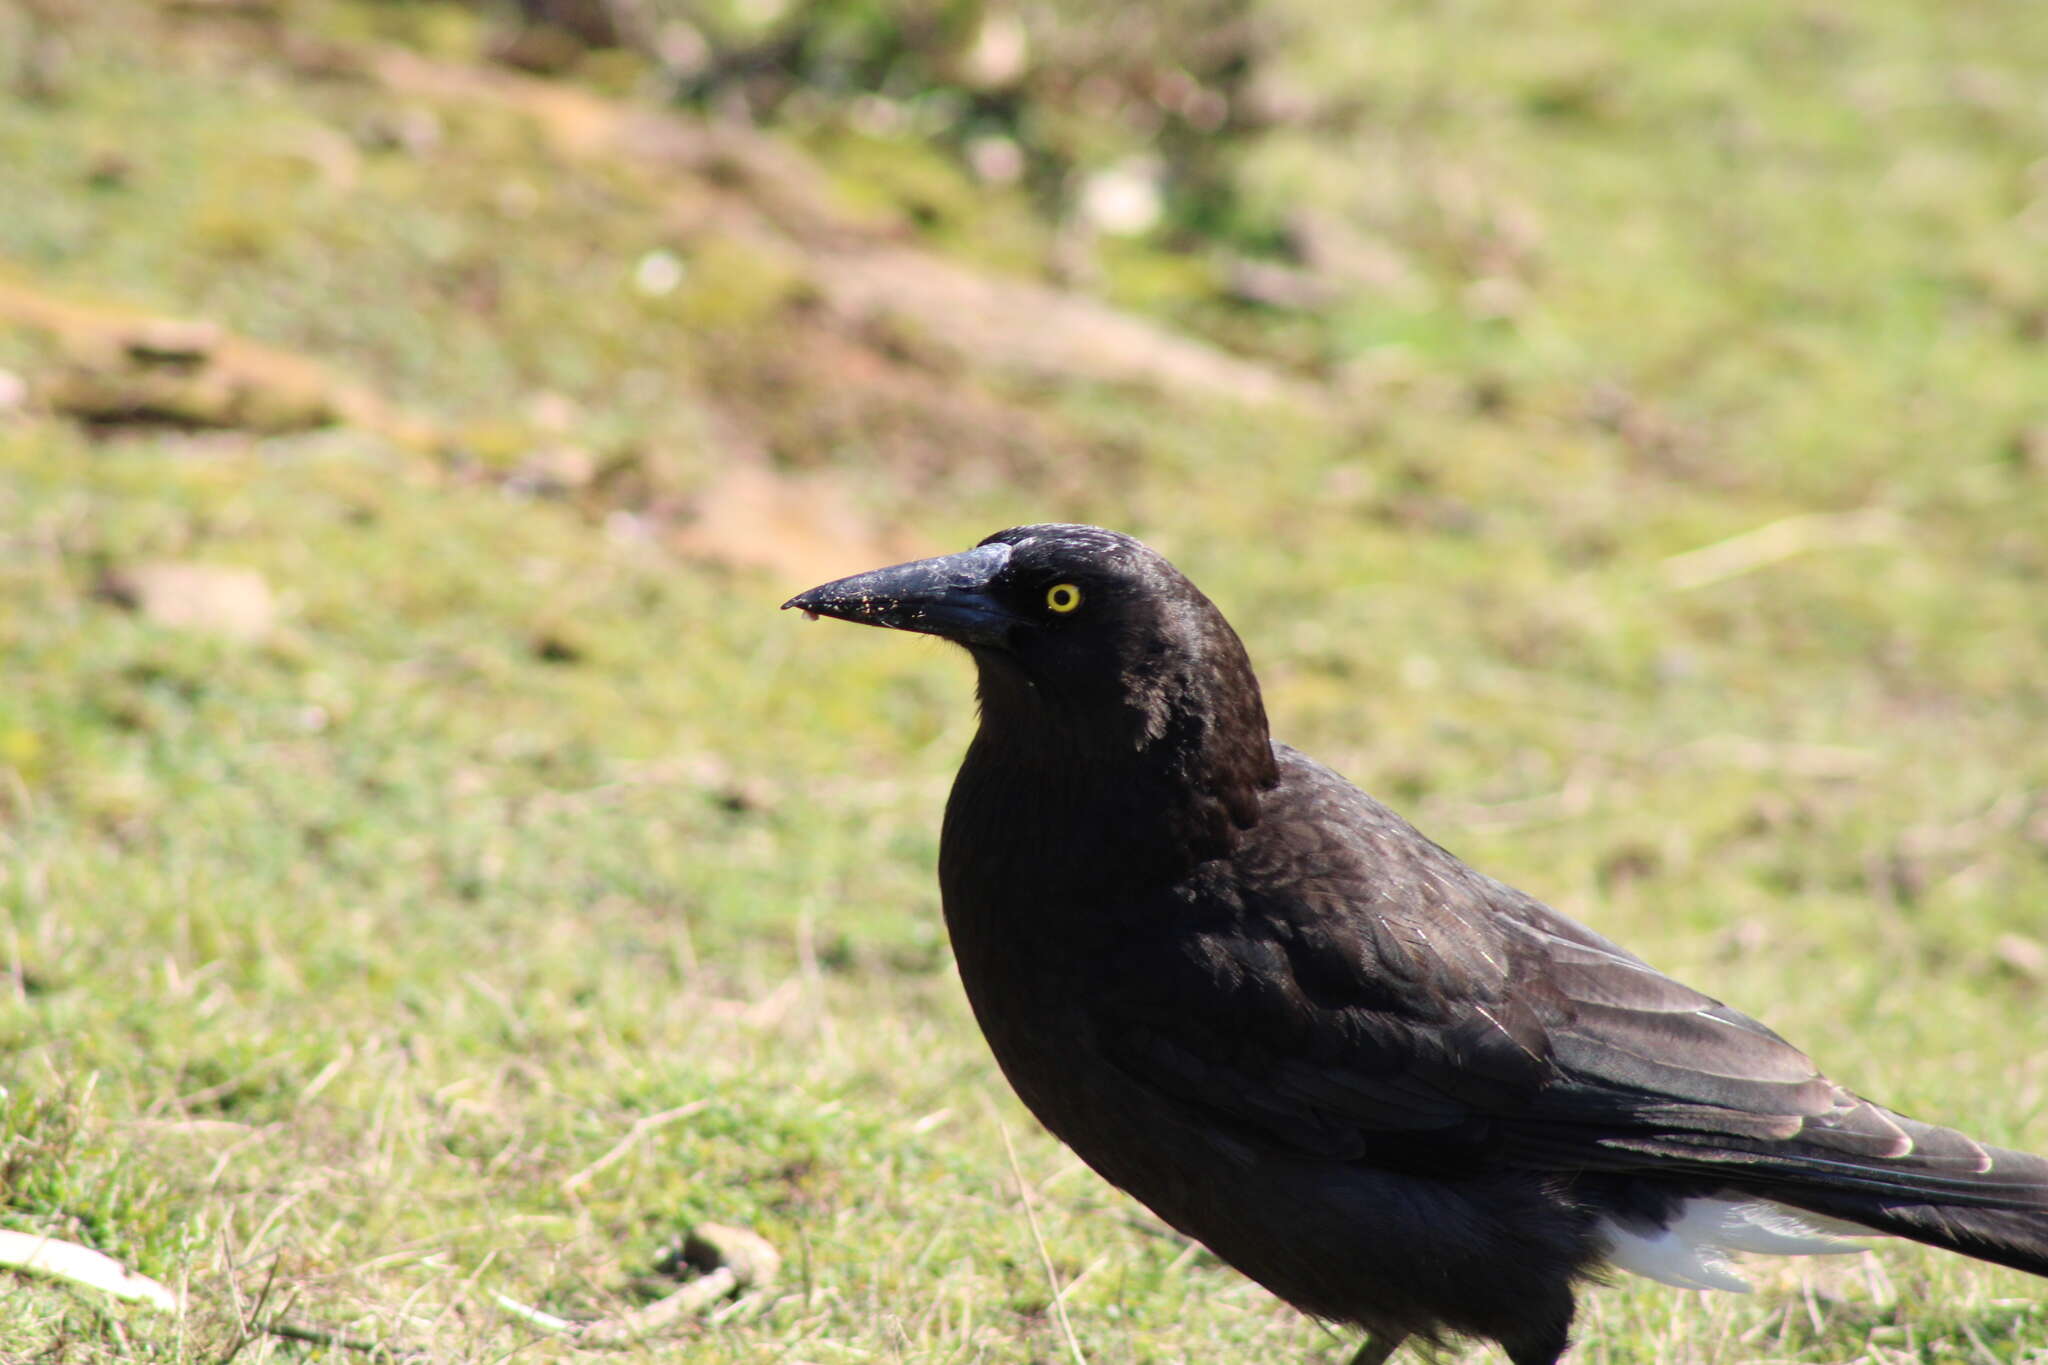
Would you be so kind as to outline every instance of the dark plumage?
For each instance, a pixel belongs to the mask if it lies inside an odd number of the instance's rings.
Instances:
[[[1765,1026],[1680,984],[1548,907],[1471,869],[1337,774],[1269,737],[1258,686],[1240,640],[1209,600],[1162,558],[1130,537],[1090,527],[1045,524],[1003,531],[964,554],[873,571],[800,594],[788,607],[958,640],[975,657],[983,717],[947,804],[939,868],[947,923],[969,1000],[1002,1069],[1030,1109],[1090,1165],[1243,1272],[1307,1312],[1367,1329],[1359,1362],[1381,1362],[1405,1339],[1464,1333],[1500,1342],[1515,1365],[1551,1365],[1565,1350],[1577,1283],[1613,1265],[1696,1286],[1736,1287],[1722,1250],[1834,1251],[1815,1229],[1834,1220],[2048,1275],[2048,1163],[1893,1114],[1842,1089]]]

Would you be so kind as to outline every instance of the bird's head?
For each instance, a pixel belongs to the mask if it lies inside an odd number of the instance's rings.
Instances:
[[[1190,773],[1221,766],[1233,787],[1259,790],[1273,781],[1273,764],[1259,689],[1241,642],[1215,605],[1164,558],[1131,536],[1090,526],[1045,523],[1003,530],[961,553],[878,569],[813,588],[783,604],[807,613],[946,638],[967,647],[978,664],[985,734],[993,729],[1057,751],[1078,747],[1100,757],[1119,751],[1154,755]]]

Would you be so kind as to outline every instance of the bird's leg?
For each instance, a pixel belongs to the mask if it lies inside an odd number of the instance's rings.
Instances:
[[[1375,1333],[1369,1335],[1355,1356],[1351,1360],[1350,1365],[1383,1365],[1405,1341],[1406,1334],[1384,1336]]]

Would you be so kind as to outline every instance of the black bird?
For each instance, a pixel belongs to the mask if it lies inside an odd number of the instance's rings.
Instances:
[[[969,1001],[1003,1071],[1032,1112],[1094,1169],[1253,1279],[1309,1314],[1366,1329],[1355,1365],[1380,1365],[1403,1341],[1466,1334],[1499,1342],[1514,1365],[1552,1365],[1565,1350],[1579,1283],[1619,1268],[1685,1286],[1740,1288],[1725,1253],[1851,1250],[1822,1231],[1889,1233],[2048,1276],[2048,1162],[1896,1114],[1845,1090],[1764,1025],[1685,986],[1529,896],[1477,873],[1331,770],[1269,737],[1259,686],[1239,638],[1213,604],[1163,558],[1129,536],[1088,526],[1039,524],[1001,531],[965,553],[880,569],[812,589],[784,604],[813,614],[939,636],[965,645],[978,667],[981,720],[947,804],[938,866],[946,920]]]

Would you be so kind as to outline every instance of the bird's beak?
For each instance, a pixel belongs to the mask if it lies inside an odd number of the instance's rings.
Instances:
[[[782,607],[864,624],[934,635],[973,645],[1001,645],[1018,618],[991,595],[989,586],[1008,561],[1013,550],[1008,544],[992,543],[953,555],[910,562],[866,572],[819,586],[785,601]]]

